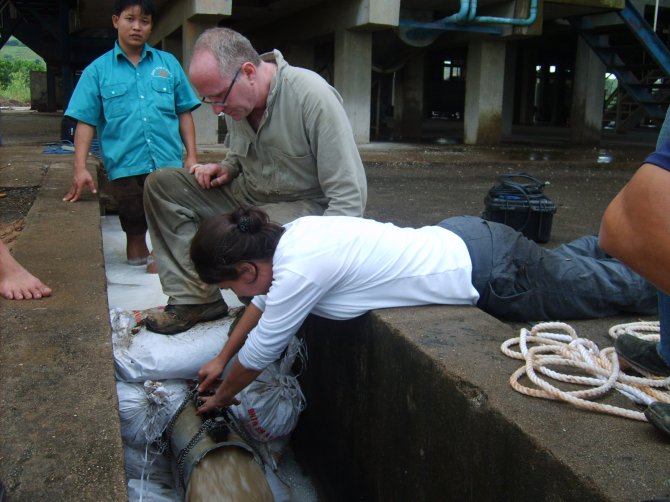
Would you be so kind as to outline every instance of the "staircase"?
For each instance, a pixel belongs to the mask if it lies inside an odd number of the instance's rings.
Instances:
[[[584,40],[606,66],[608,71],[616,76],[619,86],[613,95],[607,96],[603,118],[605,125],[612,125],[619,132],[626,132],[640,126],[651,126],[660,127],[664,119],[670,98],[670,50],[659,38],[643,17],[630,2],[626,0],[625,8],[616,12],[621,22],[614,24],[604,18],[607,14],[570,18],[570,22]]]

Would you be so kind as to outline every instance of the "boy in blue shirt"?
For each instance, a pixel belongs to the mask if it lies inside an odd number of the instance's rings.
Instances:
[[[144,182],[149,173],[158,169],[188,167],[196,163],[195,126],[190,112],[201,105],[180,64],[173,55],[153,48],[146,43],[152,30],[155,11],[153,0],[116,0],[112,22],[119,35],[115,47],[91,63],[84,71],[74,91],[65,114],[78,121],[75,134],[74,174],[71,189],[62,200],[72,202],[78,201],[85,187],[96,194],[96,187],[91,175],[86,168],[86,160],[92,140],[97,130],[103,160],[110,183],[110,190],[118,203],[121,226],[127,236],[127,258],[130,265],[144,265],[149,261],[150,253],[146,243],[147,226],[143,205]],[[186,149],[186,160],[182,161],[183,145]]]

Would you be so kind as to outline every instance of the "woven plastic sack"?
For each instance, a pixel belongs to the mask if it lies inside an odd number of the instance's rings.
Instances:
[[[298,356],[305,360],[304,347],[298,339],[294,337],[282,358],[269,366],[248,386],[237,395],[241,404],[230,407],[235,416],[255,440],[266,442],[290,434],[297,424],[298,419],[305,406],[305,399],[296,376],[291,371],[294,362]]]
[[[235,308],[225,317],[215,321],[199,323],[187,331],[169,336],[152,332],[137,324],[133,312],[114,309],[110,313],[112,328],[113,353],[115,358],[116,380],[128,382],[143,382],[147,380],[186,379],[196,380],[199,368],[218,355],[228,338],[228,332],[235,318]]]
[[[139,479],[130,479],[128,482],[128,498],[129,502],[181,502],[182,498],[175,490],[164,486],[151,480],[147,481]]]
[[[159,454],[152,448],[133,446],[125,444],[124,449],[125,470],[127,479],[143,479],[146,481],[151,481],[165,487],[166,492],[168,488],[175,489],[176,484],[171,465],[171,460],[168,456]]]
[[[161,382],[147,381],[142,384],[138,383],[117,382],[117,393],[119,401],[119,410],[122,438],[126,444],[137,446],[143,446],[159,439],[172,416],[183,401],[189,387],[184,380],[171,380]]]

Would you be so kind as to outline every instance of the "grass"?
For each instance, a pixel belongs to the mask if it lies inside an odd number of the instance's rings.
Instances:
[[[28,73],[26,70],[17,72],[11,74],[8,82],[4,79],[5,84],[0,87],[0,99],[5,101],[16,102],[23,104],[30,104],[31,96]],[[45,67],[44,61],[33,51],[18,40],[12,36],[5,45],[0,50],[0,60],[11,61],[41,62],[42,67]]]
[[[0,50],[0,58],[4,59],[13,60],[40,61],[44,61],[37,54],[18,40],[11,36],[7,43]]]

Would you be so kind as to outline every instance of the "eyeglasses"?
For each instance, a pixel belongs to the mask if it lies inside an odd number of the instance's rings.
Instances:
[[[207,97],[202,97],[201,100],[202,103],[211,105],[212,106],[218,106],[223,107],[225,104],[235,83],[240,72],[242,68],[241,66],[236,72],[232,78],[232,82],[221,101],[215,100],[211,100]]]

